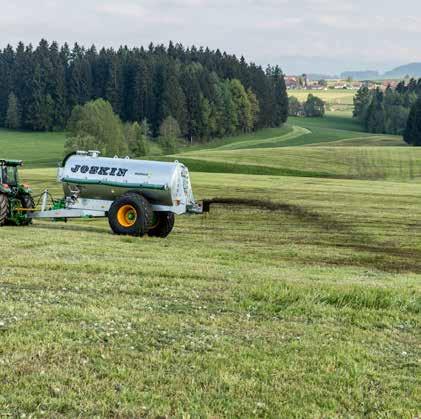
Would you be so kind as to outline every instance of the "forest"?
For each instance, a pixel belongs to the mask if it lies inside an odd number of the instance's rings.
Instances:
[[[417,99],[421,93],[421,79],[418,80],[412,79],[407,84],[403,81],[399,83],[395,90],[389,86],[384,92],[379,88],[370,91],[367,87],[362,87],[358,92],[354,99],[354,117],[359,120],[367,132],[376,133],[404,135],[407,125],[408,120],[411,110],[416,105]]]
[[[103,99],[110,103],[113,110],[123,122],[147,122],[153,136],[158,136],[161,125],[168,118],[174,118],[180,128],[180,135],[191,141],[207,141],[214,138],[262,128],[279,126],[286,122],[288,115],[288,100],[283,73],[279,67],[269,67],[265,69],[236,56],[206,48],[186,47],[170,42],[168,46],[150,44],[148,48],[130,48],[124,45],[118,49],[106,48],[98,49],[94,46],[86,48],[76,44],[71,49],[67,43],[61,46],[43,39],[37,47],[21,43],[15,48],[9,45],[0,52],[0,126],[36,131],[57,131],[65,129],[74,108],[97,99]]]

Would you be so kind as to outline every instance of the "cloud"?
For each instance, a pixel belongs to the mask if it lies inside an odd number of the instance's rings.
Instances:
[[[20,0],[13,2],[4,2],[0,16],[0,26],[3,46],[9,42],[15,44],[19,41],[37,43],[41,37],[62,42],[66,41],[117,47],[121,44],[136,46],[173,40],[188,45],[196,44],[226,50],[261,64],[287,64],[287,69],[301,62],[308,66],[301,71],[312,71],[310,67],[324,68],[339,71],[343,68],[378,66],[382,69],[386,66],[421,60],[421,45],[418,40],[421,29],[421,2],[417,0],[401,0],[399,7],[391,0],[356,0],[345,2],[334,0],[104,0],[41,0]],[[314,57],[307,62],[304,57]]]
[[[96,10],[100,13],[104,13],[113,16],[123,16],[137,18],[141,18],[146,15],[146,11],[144,7],[139,4],[124,2],[114,3],[116,2],[106,2],[98,5]]]

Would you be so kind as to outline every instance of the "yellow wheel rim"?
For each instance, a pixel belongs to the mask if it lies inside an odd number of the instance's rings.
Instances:
[[[131,227],[136,223],[137,219],[137,212],[135,208],[131,205],[127,204],[128,205],[124,205],[118,210],[117,215],[117,219],[120,225],[121,225],[126,228]]]

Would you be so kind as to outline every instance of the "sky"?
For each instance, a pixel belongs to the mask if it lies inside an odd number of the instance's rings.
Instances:
[[[208,46],[213,49],[217,48],[243,57],[260,65],[277,64],[288,74],[305,73],[320,73],[335,74],[349,70],[389,70],[398,65],[421,61],[421,0],[403,0],[399,2],[388,0],[126,0],[0,0],[0,45],[4,46],[8,43],[15,45],[20,41],[37,44],[41,38],[90,46],[93,42],[96,46],[117,47],[121,44],[131,46],[147,46],[150,42],[157,43],[180,42],[186,45]]]

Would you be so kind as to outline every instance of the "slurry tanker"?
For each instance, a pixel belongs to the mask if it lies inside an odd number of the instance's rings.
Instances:
[[[29,186],[19,184],[18,168],[23,162],[8,160],[0,160],[0,227],[7,224],[18,225],[27,225],[34,219],[46,219],[65,221],[69,219],[106,217],[114,233],[121,235],[167,237],[174,227],[175,215],[203,213],[203,204],[195,201],[187,167],[177,161],[169,162],[144,161],[127,158],[103,158],[98,151],[78,151],[67,156],[59,167],[57,179],[63,185],[64,197],[58,200],[53,199],[48,190],[44,191],[39,200],[39,205],[35,206]]]

